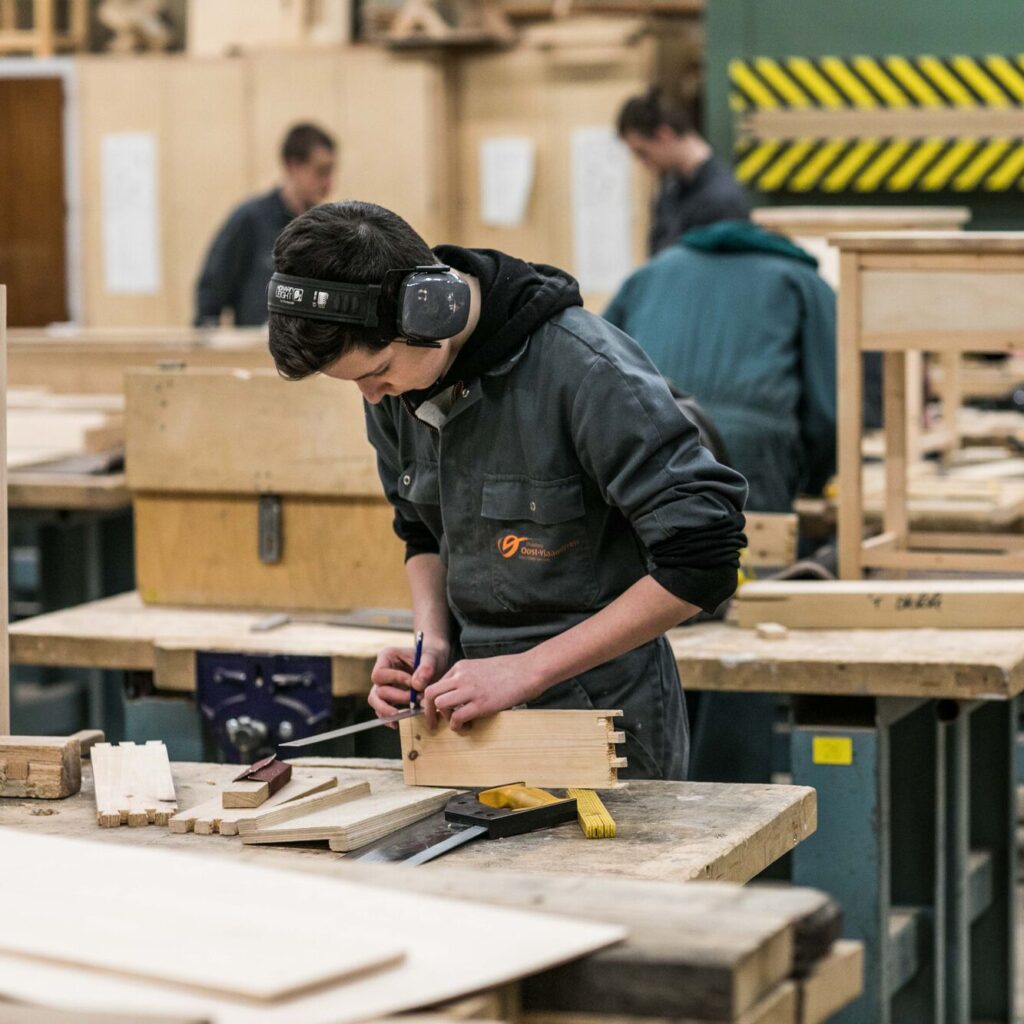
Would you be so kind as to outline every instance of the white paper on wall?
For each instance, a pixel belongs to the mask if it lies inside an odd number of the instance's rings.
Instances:
[[[632,163],[629,151],[609,126],[578,127],[571,132],[571,163],[574,271],[584,291],[613,293],[633,268],[633,214]]]
[[[533,186],[535,171],[535,144],[529,137],[489,137],[481,141],[479,150],[480,170],[480,212],[483,225],[499,227],[514,227],[523,224]]]
[[[157,140],[151,132],[106,133],[101,140],[102,230],[105,290],[112,294],[155,294],[161,290],[161,273],[157,173]]]

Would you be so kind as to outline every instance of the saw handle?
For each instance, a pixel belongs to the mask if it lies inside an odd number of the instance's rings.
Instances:
[[[559,798],[542,789],[527,786],[522,783],[515,783],[483,791],[478,794],[477,798],[479,802],[489,807],[522,810],[559,802]]]

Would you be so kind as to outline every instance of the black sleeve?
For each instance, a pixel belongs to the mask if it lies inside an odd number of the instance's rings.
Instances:
[[[675,596],[711,614],[734,593],[738,582],[739,552],[747,543],[743,530],[745,521],[743,515],[737,512],[728,518],[695,530],[682,531],[652,546],[649,551],[654,564],[651,575],[658,583]]]
[[[243,273],[243,265],[251,247],[251,234],[248,219],[242,208],[232,214],[218,232],[210,246],[196,285],[194,326],[202,326],[219,322],[222,311],[226,308],[236,309]]]

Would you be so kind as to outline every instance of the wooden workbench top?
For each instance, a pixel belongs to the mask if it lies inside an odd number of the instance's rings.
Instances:
[[[693,689],[814,694],[834,696],[888,696],[963,699],[1008,699],[1024,691],[1024,630],[955,630],[933,629],[879,630],[790,630],[786,639],[760,639],[754,629],[743,629],[724,623],[708,623],[672,632],[671,639],[684,688]]]
[[[615,841],[588,841],[577,828],[561,828],[501,841],[473,843],[436,862],[448,867],[503,869],[545,874],[601,875],[664,881],[712,880],[746,882],[816,830],[816,801],[814,789],[793,786],[631,781],[625,788],[602,795],[619,828]],[[171,834],[165,827],[99,829],[97,825],[90,763],[84,760],[81,793],[60,801],[0,799],[0,826],[99,841],[204,852],[274,866],[309,864],[309,857],[339,865],[341,858],[320,846],[243,846],[237,837]],[[180,808],[184,811],[209,799],[212,790],[237,775],[238,766],[179,762],[171,766]],[[368,780],[375,792],[402,786],[399,762],[306,758],[303,762],[343,767],[352,781]]]
[[[684,688],[860,696],[1007,699],[1024,691],[1024,630],[792,630],[785,640],[762,640],[754,632],[722,623],[704,623],[670,633]],[[194,652],[209,651],[318,655],[332,658],[332,687],[336,696],[367,693],[372,663],[381,647],[409,641],[406,633],[296,622],[266,633],[251,633],[251,625],[268,613],[146,606],[134,592],[19,621],[10,627],[11,662],[24,664],[154,671],[160,689],[188,691],[194,688]]]
[[[833,235],[827,241],[843,252],[904,253],[910,254],[929,253],[975,254],[998,253],[1024,254],[1024,232],[998,231],[890,231],[852,232]]]

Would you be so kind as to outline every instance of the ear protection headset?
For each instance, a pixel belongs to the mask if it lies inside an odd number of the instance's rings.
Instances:
[[[311,279],[276,273],[272,275],[268,288],[268,311],[312,320],[375,327],[380,324],[379,303],[385,283],[394,274],[402,277],[397,290],[395,331],[410,346],[440,348],[440,340],[456,335],[465,328],[469,318],[470,292],[468,284],[443,264],[389,271],[381,285],[351,284]]]

